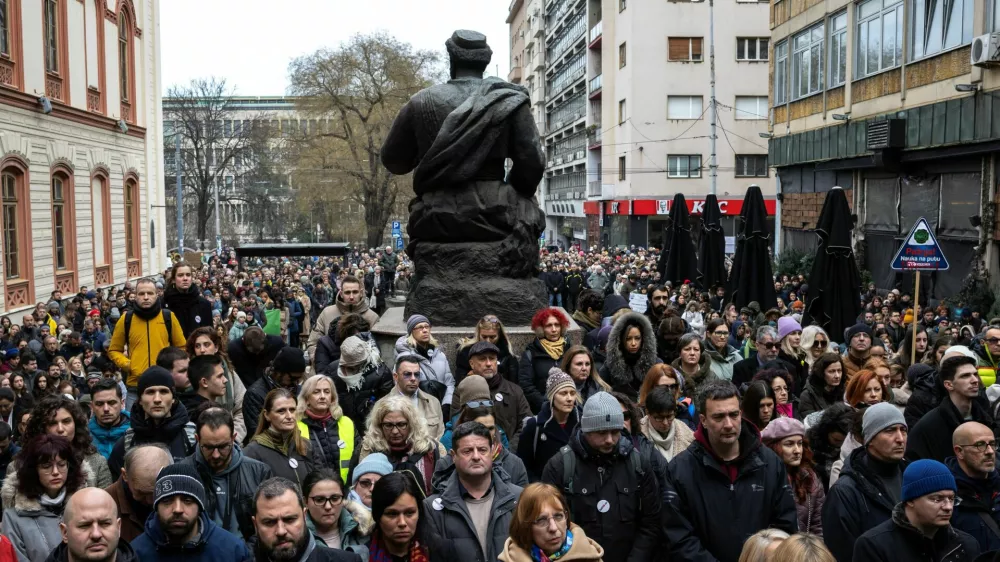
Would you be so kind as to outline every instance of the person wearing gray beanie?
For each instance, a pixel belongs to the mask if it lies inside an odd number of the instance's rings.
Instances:
[[[850,562],[854,561],[855,543],[861,535],[891,519],[895,508],[902,498],[903,473],[908,463],[904,458],[907,440],[907,427],[904,417],[893,404],[882,402],[865,409],[862,419],[862,445],[853,450],[845,461],[840,476],[827,494],[822,517],[824,540],[838,562]]]
[[[584,405],[581,420],[581,432],[586,433],[614,431],[621,431],[624,427],[624,416],[617,400],[607,392],[600,392],[590,397]],[[607,451],[601,452],[610,452],[610,446]]]

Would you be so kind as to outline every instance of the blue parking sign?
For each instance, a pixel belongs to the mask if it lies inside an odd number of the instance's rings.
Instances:
[[[401,223],[398,221],[392,221],[392,228],[391,233],[392,237],[398,238],[401,237]]]
[[[403,240],[401,237],[397,237],[396,240],[396,249],[398,250],[402,250],[404,249],[404,245]]]

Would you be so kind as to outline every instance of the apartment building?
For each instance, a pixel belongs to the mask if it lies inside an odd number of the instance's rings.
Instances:
[[[996,99],[1000,76],[996,68],[1000,42],[997,0],[825,0],[775,0],[771,5],[771,83],[772,131],[769,154],[780,181],[782,243],[785,247],[815,248],[813,229],[826,192],[835,185],[847,189],[856,214],[855,247],[862,268],[869,270],[879,288],[912,287],[911,281],[888,267],[903,238],[920,217],[927,218],[952,268],[932,274],[921,283],[923,299],[955,296],[967,274],[997,273],[996,152],[1000,147],[1000,103]]]
[[[0,2],[0,212],[0,270],[0,313],[12,314],[45,300],[57,289],[70,296],[81,287],[105,287],[163,270],[167,264],[162,206],[162,152],[158,0],[5,0]]]

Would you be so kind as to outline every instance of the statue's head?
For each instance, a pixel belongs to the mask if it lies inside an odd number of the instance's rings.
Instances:
[[[445,42],[450,61],[450,71],[451,79],[455,78],[459,69],[475,71],[481,76],[491,61],[492,51],[487,43],[485,34],[469,30],[458,30]]]

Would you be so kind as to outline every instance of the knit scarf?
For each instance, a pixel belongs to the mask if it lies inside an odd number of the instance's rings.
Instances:
[[[784,417],[793,418],[793,405],[791,402],[787,402],[784,404],[779,404],[775,406],[776,411],[780,416]]]
[[[146,321],[150,321],[161,313],[161,302],[158,298],[150,308],[144,308],[136,304],[133,310],[135,315]]]
[[[565,343],[565,338],[560,338],[554,342],[551,341],[546,338],[540,338],[539,340],[540,344],[546,353],[554,360],[559,360],[563,354]]]
[[[563,544],[558,551],[554,552],[551,556],[544,553],[537,545],[533,545],[531,551],[531,557],[534,562],[553,562],[560,559],[568,553],[572,546],[573,542],[573,533],[567,528],[566,536]]]
[[[672,460],[673,454],[673,443],[675,438],[676,432],[674,424],[671,424],[670,429],[665,436],[652,427],[647,418],[645,421],[647,429],[647,436],[654,445],[659,453],[668,461]]]
[[[499,441],[494,444],[493,451],[493,461],[497,461],[499,457],[503,450],[503,444]]]
[[[288,456],[289,449],[291,445],[292,435],[283,436],[272,427],[268,427],[264,432],[253,437],[253,441],[260,443],[263,446],[279,452],[283,455]]]
[[[495,391],[499,389],[501,384],[504,381],[502,377],[499,373],[495,373],[493,377],[486,379],[490,391]]]
[[[53,498],[48,496],[46,493],[42,493],[39,498],[39,503],[51,511],[53,507],[60,507],[65,502],[66,496],[66,488],[63,487],[57,496]]]
[[[332,418],[332,414],[328,411],[324,414],[321,415],[313,413],[310,409],[306,409],[305,413],[310,419],[324,423]]]
[[[385,543],[380,530],[375,530],[372,534],[369,549],[369,562],[393,562],[393,557],[386,548]],[[407,558],[408,562],[429,562],[429,554],[427,548],[417,538],[410,542],[409,552]]]

